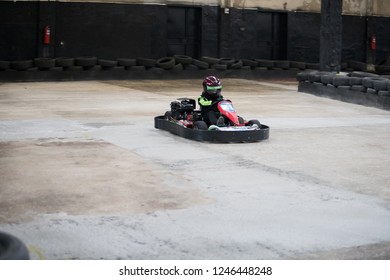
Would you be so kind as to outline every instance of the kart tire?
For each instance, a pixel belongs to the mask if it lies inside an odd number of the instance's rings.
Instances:
[[[360,77],[349,77],[349,83],[351,86],[356,85],[362,85],[362,78]]]
[[[304,70],[306,65],[305,64],[304,62],[290,61],[290,68],[295,69]]]
[[[376,85],[377,88],[381,88],[382,86],[383,81],[388,81],[388,79],[380,77],[366,77],[362,79],[362,83],[365,87],[369,88],[373,88],[373,89],[377,90],[374,86]]]
[[[274,67],[280,69],[285,70],[289,69],[290,65],[290,62],[288,61],[276,60],[278,61],[274,61]]]
[[[319,68],[319,63],[306,63],[306,69],[315,70],[319,70],[320,66]]]
[[[220,60],[219,58],[210,57],[206,56],[202,56],[201,59],[203,61],[208,63],[209,64],[218,64]]]
[[[235,60],[235,62],[229,67],[232,69],[240,69],[243,65],[243,64],[242,60]]]
[[[336,75],[332,73],[329,74],[325,74],[321,76],[321,83],[325,85],[332,84],[333,82],[333,77]]]
[[[56,61],[56,67],[63,67],[65,68],[70,67],[75,65],[75,59],[73,58],[63,57],[59,57],[55,59]]]
[[[215,64],[210,67],[210,68],[223,71],[226,70],[227,70],[227,65],[225,64]]]
[[[372,73],[365,72],[359,71],[354,71],[349,74],[350,77],[362,77],[360,78],[369,77],[378,77],[379,75]]]
[[[321,83],[321,76],[326,73],[324,72],[315,71],[315,72],[310,73],[308,74],[308,78],[309,82],[314,83],[316,82]]]
[[[185,71],[186,70],[196,70],[200,69],[196,66],[192,64],[187,64],[189,65],[183,65]]]
[[[373,88],[373,82],[372,77],[364,77],[362,80],[363,87],[364,86],[367,88]]]
[[[81,66],[72,66],[68,67],[63,67],[63,70],[66,71],[82,71],[83,69],[83,67]]]
[[[258,67],[258,62],[253,60],[247,59],[242,59],[243,63],[244,66],[257,67]]]
[[[255,60],[258,64],[259,67],[266,67],[268,69],[272,69],[274,66],[274,61],[270,60],[262,59],[255,59]]]
[[[233,58],[229,58],[227,57],[225,58],[220,58],[220,62],[218,63],[223,64],[228,66],[228,67],[232,65],[232,64],[236,62],[235,61]]]
[[[158,74],[162,74],[165,70],[161,68],[157,67],[150,67],[152,68],[147,68],[147,71]]]
[[[40,70],[47,70],[52,68],[55,67],[55,59],[49,58],[35,58],[34,61],[34,65]]]
[[[103,69],[107,69],[112,68],[118,65],[118,62],[115,60],[100,59],[99,58],[98,63]]]
[[[126,67],[127,68],[130,70],[135,71],[145,71],[146,69],[146,67],[144,66],[140,66],[136,65],[138,66]]]
[[[170,111],[166,111],[164,115],[164,116],[166,120],[170,120],[172,117],[172,112]]]
[[[2,232],[0,232],[0,260],[26,260],[30,259],[28,251],[24,243],[17,238],[9,234]]]
[[[176,64],[171,70],[173,72],[180,72],[184,69],[183,64],[179,63],[180,64]]]
[[[344,86],[350,86],[349,81],[349,77],[345,76],[343,76],[335,75],[333,78],[333,84],[335,87]]]
[[[75,65],[78,66],[87,67],[85,68],[91,67],[91,68],[97,64],[97,58],[95,57],[77,57],[75,60]]]
[[[390,92],[388,91],[384,91],[380,90],[382,91],[378,91],[378,96],[386,96],[386,97],[390,96]]]
[[[177,63],[182,63],[180,64],[186,65],[191,64],[192,60],[193,60],[192,57],[184,55],[175,55],[173,56]]]
[[[23,71],[28,69],[32,67],[33,65],[33,61],[31,60],[23,60],[21,61],[12,61],[10,64],[10,68],[19,71]]]
[[[143,58],[137,58],[136,61],[137,61],[137,65],[142,66],[144,66],[148,68],[155,67],[156,65],[156,61],[155,59]]]
[[[353,91],[360,92],[365,92],[366,90],[366,88],[362,85],[351,85],[351,88],[349,88]]]
[[[175,65],[175,58],[173,57],[162,57],[156,61],[158,67],[168,70],[173,68]]]
[[[201,121],[198,121],[194,122],[194,126],[193,124],[194,129],[201,130],[207,130],[208,128],[207,124],[205,123],[207,122]]]
[[[249,120],[248,122],[248,126],[251,126],[255,124],[257,125],[260,130],[261,127],[261,123],[257,120]]]
[[[193,59],[192,62],[192,64],[196,66],[200,69],[208,69],[209,67],[209,63],[207,63],[207,62],[195,59]]]
[[[299,72],[297,75],[297,80],[301,82],[304,82],[309,81],[309,74],[313,73],[311,72],[316,72],[314,71],[302,71],[304,72]]]
[[[373,88],[378,91],[382,91],[387,90],[389,81],[388,79],[383,79],[381,80],[377,79],[379,80],[374,80],[373,83]]]
[[[118,58],[117,61],[118,61],[118,65],[120,66],[129,67],[136,66],[136,59],[124,58]]]

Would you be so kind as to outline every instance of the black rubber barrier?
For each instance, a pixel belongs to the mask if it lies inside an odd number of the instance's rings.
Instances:
[[[388,110],[390,110],[390,96],[382,95],[381,93],[370,88],[366,89],[362,86],[341,87],[327,86],[321,83],[311,83],[307,81],[300,81],[298,87],[298,91],[312,94],[318,96],[325,97],[345,102],[378,108]],[[360,87],[356,91],[355,87]]]
[[[221,78],[242,78],[251,79],[255,78],[270,79],[294,79],[297,74],[297,70],[267,70],[235,69],[230,69],[222,71],[215,69],[202,69],[194,70],[189,68],[184,70],[182,64],[177,64],[174,68],[167,70],[160,68],[153,68],[147,69],[143,66],[133,66],[129,67],[121,66],[114,67],[109,70],[103,70],[99,69],[100,65],[96,65],[94,69],[87,70],[80,66],[74,66],[68,67],[65,71],[57,67],[47,71],[41,71],[37,69],[32,69],[24,71],[8,70],[4,71],[0,71],[0,81],[5,82],[31,82],[54,81],[74,81],[97,80],[112,80],[159,79],[202,79],[209,75],[215,75]],[[177,66],[181,66],[181,69],[177,69]]]
[[[149,79],[196,78],[203,77],[211,73],[220,77],[245,78],[274,78],[295,77],[298,71],[307,69],[318,70],[320,64],[300,62],[258,59],[240,59],[228,57],[219,58],[202,56],[199,60],[183,55],[174,55],[170,57],[163,57],[159,59],[141,58],[120,58],[112,60],[90,56],[71,58],[64,57],[50,58],[36,58],[32,60],[12,61],[0,61],[0,81],[10,82],[17,81],[60,81],[114,79]],[[360,62],[351,61],[342,63],[342,71],[363,70],[367,68],[367,64]],[[390,66],[378,65],[378,74],[390,74]]]
[[[298,90],[299,91],[351,103],[379,108],[382,109],[390,110],[390,76],[382,75],[360,71],[344,72],[339,73],[322,71],[307,70],[297,74],[297,80],[299,81]]]

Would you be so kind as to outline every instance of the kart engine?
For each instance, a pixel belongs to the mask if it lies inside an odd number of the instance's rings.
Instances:
[[[176,100],[172,102],[171,101],[170,107],[171,105],[171,112],[173,117],[177,119],[181,118],[185,118],[187,114],[191,114],[195,109],[196,105],[196,103],[194,99],[186,98],[180,98]]]

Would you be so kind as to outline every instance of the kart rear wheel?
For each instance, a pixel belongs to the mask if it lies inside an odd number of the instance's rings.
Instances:
[[[166,111],[164,115],[165,119],[167,120],[171,120],[172,116],[172,112],[170,111]]]
[[[194,122],[194,129],[201,130],[207,130],[208,128],[207,124],[203,121],[198,121]]]
[[[248,122],[248,126],[251,126],[255,124],[260,128],[261,128],[261,123],[257,120],[249,120]]]

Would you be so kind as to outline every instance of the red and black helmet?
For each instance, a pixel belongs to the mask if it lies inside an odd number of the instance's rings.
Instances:
[[[204,79],[202,84],[204,93],[208,95],[210,97],[214,97],[214,98],[219,96],[222,88],[222,85],[221,80],[214,76],[209,76]]]

